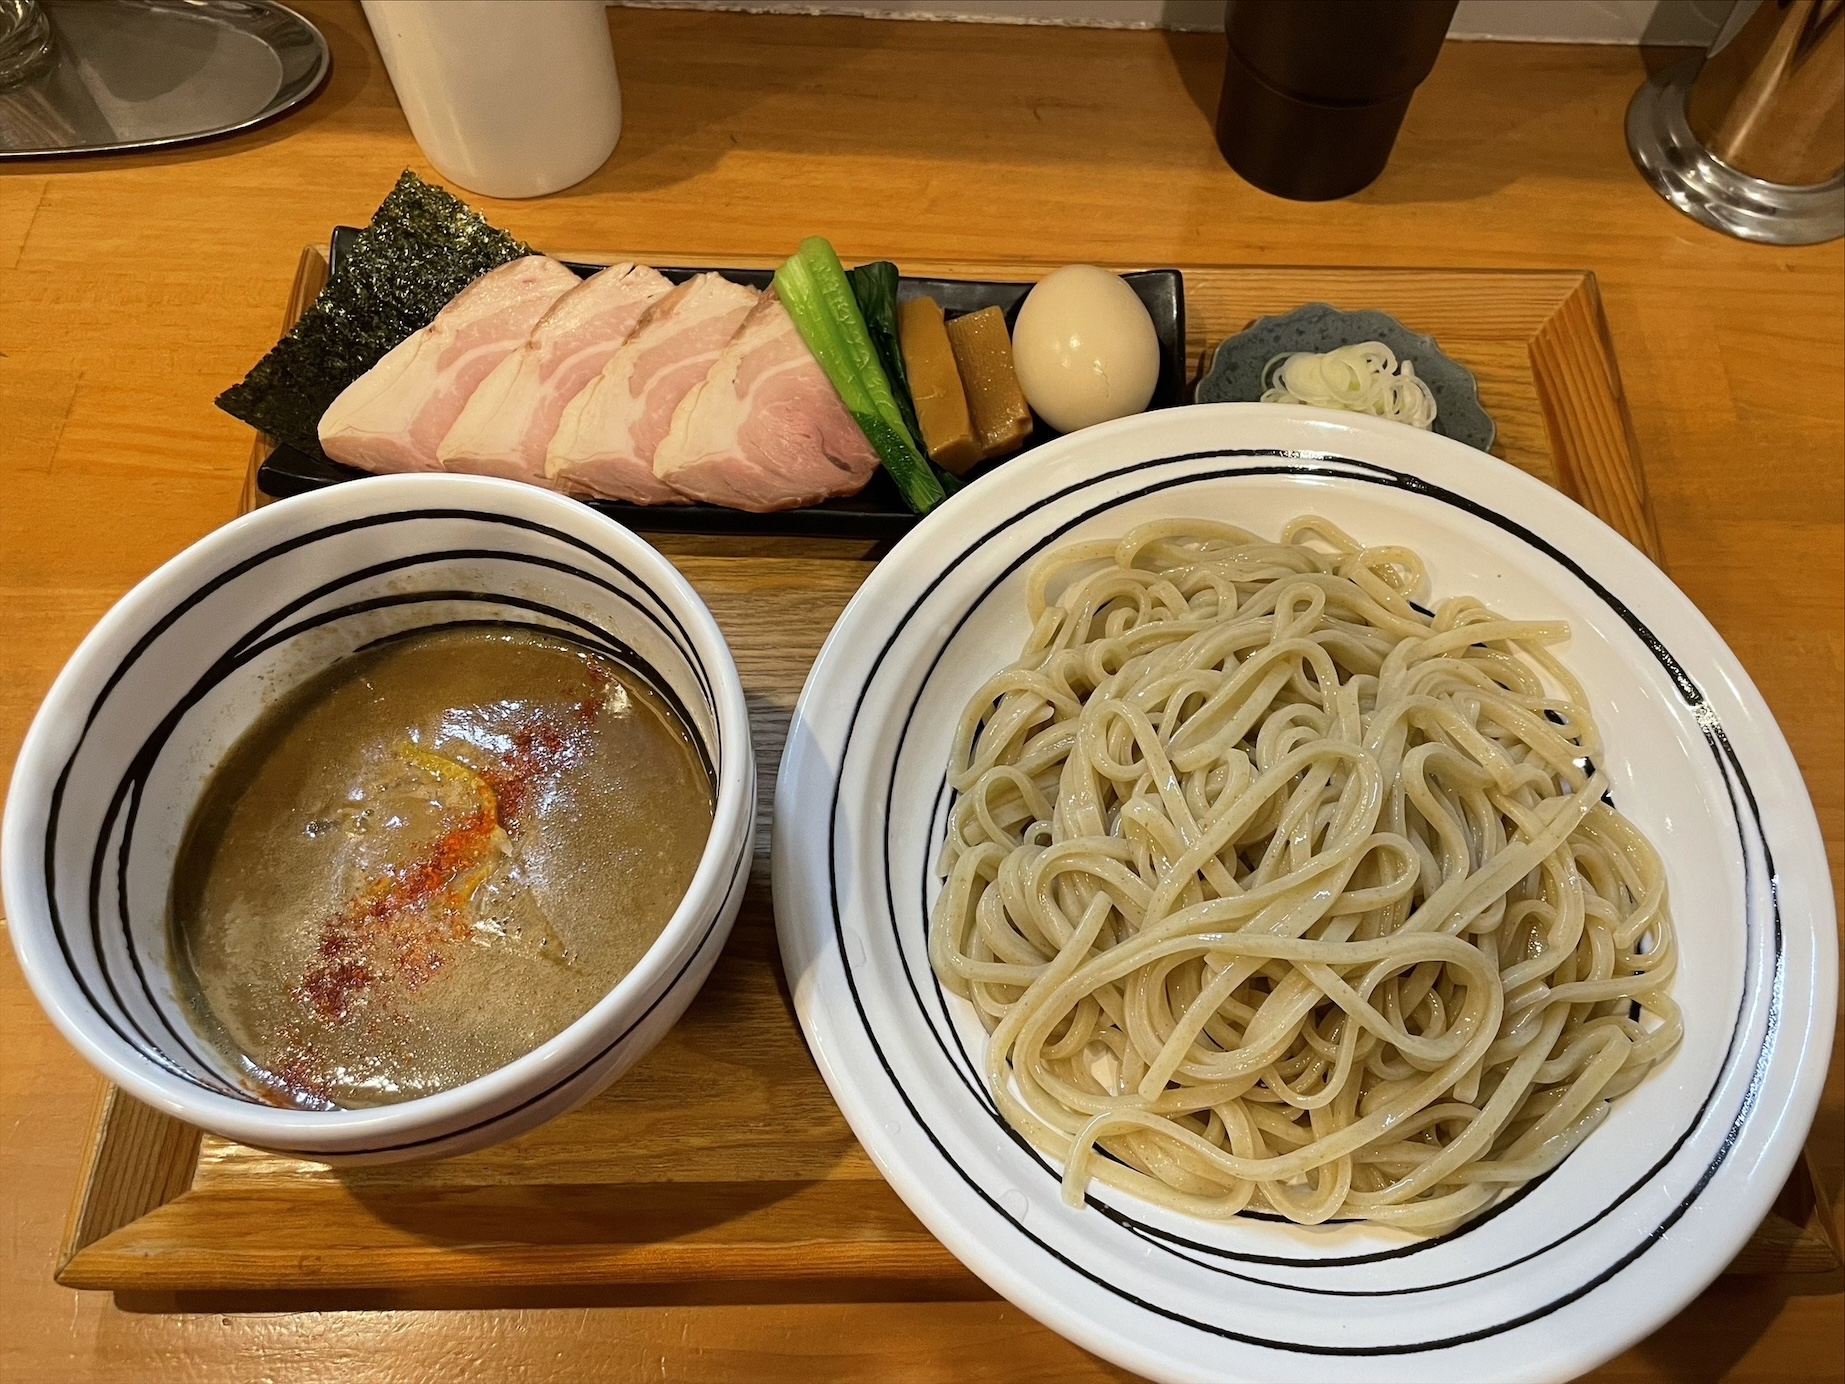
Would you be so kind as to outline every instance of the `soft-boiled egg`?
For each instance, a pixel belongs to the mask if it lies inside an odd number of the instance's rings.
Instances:
[[[1065,433],[1144,410],[1152,398],[1159,374],[1159,342],[1151,316],[1131,287],[1120,277],[1094,265],[1070,265],[1056,271],[1034,286],[1020,308],[1012,333],[1014,368],[1030,407],[1051,427]]]

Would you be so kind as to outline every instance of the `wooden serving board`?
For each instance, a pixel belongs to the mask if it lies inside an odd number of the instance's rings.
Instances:
[[[788,719],[820,642],[876,558],[868,545],[816,540],[658,537],[707,602],[730,639],[749,700],[761,779],[757,860],[737,927],[711,978],[678,1026],[628,1075],[591,1103],[509,1144],[442,1162],[341,1171],[203,1135],[113,1090],[101,1103],[57,1278],[70,1287],[114,1290],[142,1307],[565,1305],[570,1303],[902,1299],[988,1295],[884,1184],[832,1101],[804,1045],[777,954],[770,896],[767,817]],[[1660,553],[1594,275],[1568,272],[1187,267],[1188,352],[1195,378],[1214,344],[1258,316],[1314,301],[1388,311],[1474,371],[1504,459],[1574,496],[1656,559]],[[1803,1164],[1731,1271],[1832,1271],[1840,1261]],[[906,272],[995,279],[1040,277],[1047,265],[905,264]],[[305,250],[285,321],[292,322],[325,280],[325,252]]]

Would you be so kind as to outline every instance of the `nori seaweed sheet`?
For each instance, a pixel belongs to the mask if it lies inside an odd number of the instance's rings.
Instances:
[[[314,303],[242,381],[216,398],[218,407],[263,432],[312,456],[323,456],[316,430],[324,411],[347,385],[371,368],[389,350],[428,322],[458,293],[481,274],[511,260],[534,253],[529,246],[493,226],[459,199],[405,171]]]

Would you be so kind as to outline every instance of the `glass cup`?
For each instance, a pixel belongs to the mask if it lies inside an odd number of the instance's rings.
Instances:
[[[0,0],[0,92],[20,85],[40,75],[50,67],[54,54],[54,37],[50,23],[38,0]]]

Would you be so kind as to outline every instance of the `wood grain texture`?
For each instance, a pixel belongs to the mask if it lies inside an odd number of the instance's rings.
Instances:
[[[183,1194],[195,1182],[201,1133],[197,1129],[149,1107],[112,1087],[99,1103],[85,1158],[87,1175],[74,1205],[61,1256],[63,1265],[96,1242],[136,1222]]]
[[[1530,339],[1530,357],[1558,471],[1556,483],[1657,561],[1660,551],[1642,468],[1635,464],[1637,451],[1594,276],[1586,276]]]
[[[282,1186],[271,1191],[190,1192],[142,1217],[133,1237],[117,1234],[75,1259],[59,1281],[76,1288],[184,1290],[499,1287],[625,1283],[730,1282],[746,1295],[759,1284],[811,1279],[850,1285],[849,1295],[863,1295],[874,1283],[901,1299],[906,1280],[969,1277],[882,1181],[729,1181],[621,1186],[553,1183],[421,1188],[373,1196],[351,1184]]]
[[[1787,250],[1745,245],[1700,229],[1661,204],[1630,169],[1620,116],[1645,70],[1632,50],[1450,44],[1412,107],[1390,169],[1371,190],[1333,205],[1290,204],[1257,193],[1224,168],[1210,137],[1222,38],[611,10],[626,107],[624,141],[609,165],[582,186],[534,203],[480,201],[489,216],[534,242],[735,264],[784,254],[802,234],[826,232],[848,257],[1046,263],[1424,266],[1596,274],[1667,567],[1740,655],[1786,730],[1819,812],[1837,883],[1845,808],[1845,397],[1845,264],[1838,245]],[[333,82],[313,106],[267,130],[172,155],[15,166],[0,172],[0,644],[0,770],[62,660],[107,604],[148,570],[237,511],[250,437],[209,402],[269,344],[303,245],[369,214],[404,166],[434,177],[407,132],[355,3],[302,0],[335,51]],[[77,1294],[52,1282],[99,1082],[38,1014],[9,955],[0,959],[0,1377],[39,1380],[424,1380],[1097,1380],[1123,1377],[999,1302],[696,1302],[697,1284],[636,1300],[543,1291],[516,1310],[386,1311],[349,1296],[350,1312],[299,1311],[299,1304]],[[1619,1381],[1838,1380],[1845,1311],[1837,1274],[1725,1277],[1654,1335],[1594,1374]],[[1836,1229],[1845,1110],[1836,1055],[1811,1149]],[[1502,352],[1506,374],[1531,367],[1525,342],[1509,335],[1465,348]],[[1516,419],[1530,455],[1550,448],[1536,396]],[[1512,457],[1516,438],[1505,401],[1488,398]],[[674,554],[714,555],[709,543],[674,542]]]

